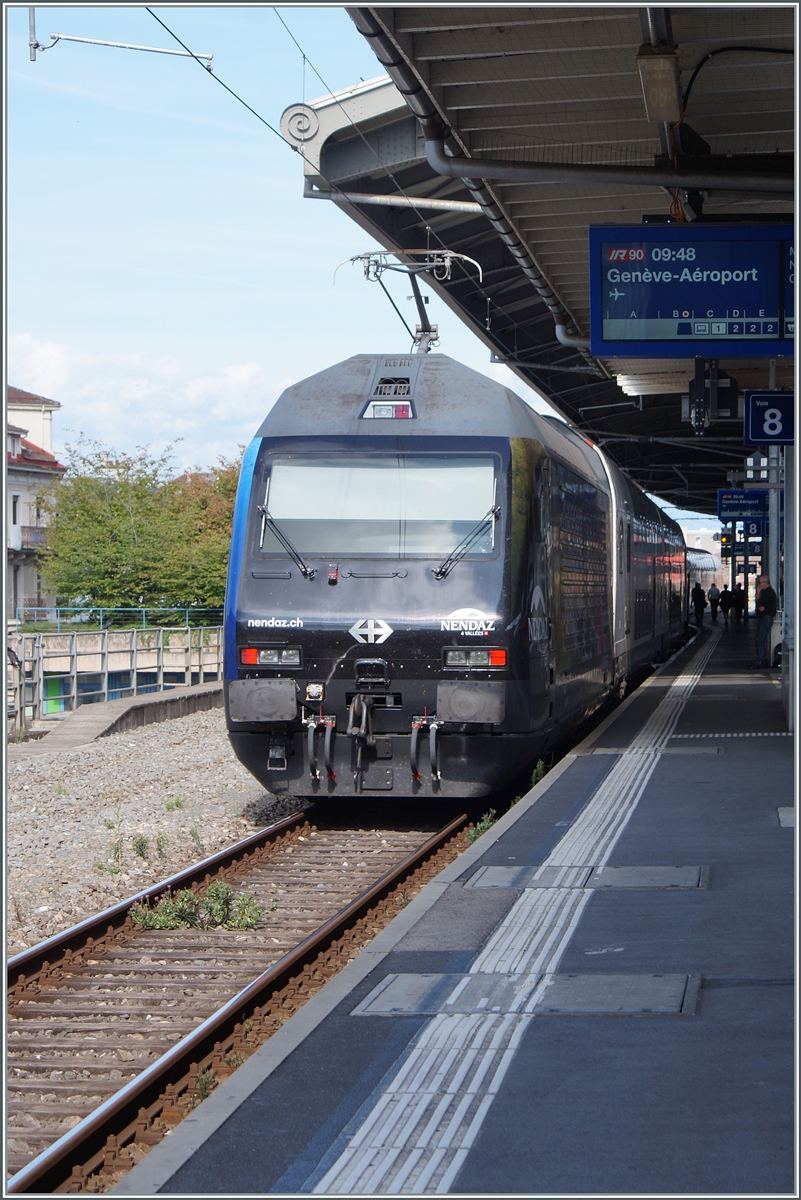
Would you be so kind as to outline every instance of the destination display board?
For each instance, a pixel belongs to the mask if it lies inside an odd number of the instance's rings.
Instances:
[[[589,235],[591,302],[591,352],[598,357],[773,357],[794,354],[794,259],[793,228],[789,225],[674,225],[590,226]]]
[[[756,520],[768,518],[768,491],[758,490],[749,491],[737,489],[718,490],[718,517],[721,522],[740,521],[752,518]]]

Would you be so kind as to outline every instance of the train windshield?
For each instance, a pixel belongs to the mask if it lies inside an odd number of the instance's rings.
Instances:
[[[379,556],[398,558],[416,556],[444,558],[485,519],[495,503],[496,462],[493,456],[395,454],[276,458],[272,461],[264,497],[264,509],[301,555]],[[495,520],[488,520],[468,549],[471,557],[491,556],[495,548]],[[272,555],[285,553],[268,522],[263,519],[260,537],[262,553]]]

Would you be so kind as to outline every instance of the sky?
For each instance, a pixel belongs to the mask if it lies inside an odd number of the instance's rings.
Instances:
[[[54,424],[54,451],[64,460],[80,434],[127,453],[143,445],[158,453],[172,443],[175,468],[208,467],[249,441],[277,396],[290,384],[358,352],[408,352],[408,336],[377,285],[365,282],[359,267],[335,268],[344,260],[373,247],[364,232],[334,204],[304,200],[300,158],[192,59],[63,41],[29,59],[28,7],[6,7],[6,258],[7,383],[61,402]],[[278,11],[302,50],[296,46],[272,7],[159,7],[153,11],[194,52],[212,54],[214,73],[277,130],[284,108],[379,76],[382,68],[342,7],[281,7]],[[37,7],[36,38],[46,45],[52,33],[176,49],[178,45],[145,8]],[[508,386],[544,412],[548,406],[505,367],[490,364],[488,350],[433,293],[429,318],[439,325],[442,351]],[[386,281],[409,324],[417,322],[405,279],[390,276]]]

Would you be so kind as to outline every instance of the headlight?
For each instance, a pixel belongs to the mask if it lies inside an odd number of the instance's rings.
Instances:
[[[467,666],[468,658],[467,651],[459,649],[445,649],[444,654],[444,660],[445,666],[455,667],[462,666]]]
[[[241,649],[240,658],[242,665],[297,666],[301,665],[301,649],[259,649],[255,646]]]
[[[449,667],[466,667],[470,668],[493,667],[507,667],[507,651],[503,649],[490,649],[474,650],[446,648],[444,652],[444,666]]]
[[[486,667],[490,665],[489,650],[473,650],[468,652],[468,665],[471,667]]]

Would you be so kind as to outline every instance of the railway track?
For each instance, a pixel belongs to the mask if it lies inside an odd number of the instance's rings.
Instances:
[[[8,962],[8,1192],[105,1192],[356,953],[432,877],[461,851],[468,817],[461,815],[433,836],[414,830],[316,828],[300,813],[12,959]],[[253,892],[263,912],[255,929],[142,930],[133,924],[128,911],[136,898],[152,900],[165,891],[191,887],[201,893],[217,877]]]

